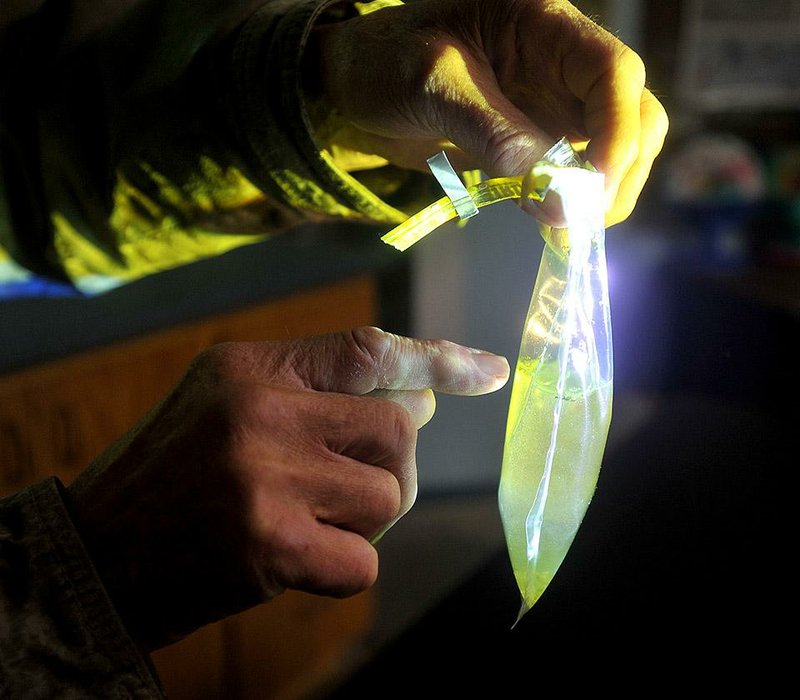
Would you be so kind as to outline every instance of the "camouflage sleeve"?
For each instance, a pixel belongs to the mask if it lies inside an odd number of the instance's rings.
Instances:
[[[26,66],[26,79],[0,74],[0,244],[23,268],[68,280],[84,293],[97,293],[152,273],[258,241],[304,221],[343,218],[395,225],[407,217],[403,203],[421,176],[384,165],[376,171],[349,172],[315,141],[300,84],[301,57],[310,28],[322,12],[344,18],[373,4],[330,0],[241,0],[229,4],[206,0],[129,0],[98,25],[81,32],[59,34],[52,27],[76,24],[65,9],[82,4],[48,2],[15,32],[0,32],[0,60]]]

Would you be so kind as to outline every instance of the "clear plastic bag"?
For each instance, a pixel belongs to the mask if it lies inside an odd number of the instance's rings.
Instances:
[[[529,610],[551,582],[573,542],[595,490],[611,420],[613,357],[605,248],[603,176],[579,159],[567,139],[560,139],[524,178],[495,178],[461,188],[444,156],[432,171],[448,193],[383,236],[381,240],[403,252],[444,223],[464,215],[458,210],[468,197],[476,209],[509,199],[542,201],[549,190],[560,196],[567,224],[564,230],[538,224],[545,244],[523,333],[510,400],[498,501],[511,562],[522,599],[518,620]]]
[[[579,161],[566,140],[561,140],[531,172],[532,181],[545,184],[560,197],[567,225],[565,231],[538,225],[545,242],[520,346],[510,401],[498,499],[509,555],[522,600],[517,622],[533,606],[551,582],[571,546],[595,491],[611,419],[613,360],[605,245],[603,176]]]

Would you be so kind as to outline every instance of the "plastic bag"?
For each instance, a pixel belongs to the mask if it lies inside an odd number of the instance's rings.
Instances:
[[[613,360],[605,246],[603,176],[581,163],[565,140],[560,141],[531,172],[532,180],[547,184],[560,196],[567,226],[565,231],[538,224],[545,243],[520,345],[509,406],[498,500],[509,555],[522,600],[517,622],[533,606],[551,582],[571,546],[595,491],[611,419]]]
[[[539,224],[540,233],[546,241],[524,329],[511,394],[498,499],[508,550],[522,600],[517,622],[529,610],[551,582],[571,546],[595,490],[611,418],[612,388],[612,346],[605,248],[603,176],[578,158],[567,139],[560,139],[526,177],[497,178],[463,186],[443,153],[429,159],[429,166],[447,194],[381,237],[383,241],[403,252],[443,224],[455,218],[466,220],[482,207],[510,199],[542,201],[549,190],[560,196],[568,228],[555,229]]]

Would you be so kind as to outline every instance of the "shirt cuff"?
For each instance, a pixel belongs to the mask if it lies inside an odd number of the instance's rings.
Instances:
[[[334,4],[352,6],[355,15],[357,3],[343,3],[339,0],[305,0],[296,3],[287,12],[285,3],[267,3],[243,24],[235,42],[232,64],[232,91],[235,114],[231,116],[238,124],[237,130],[255,162],[255,168],[266,181],[258,184],[288,203],[307,212],[394,224],[404,221],[408,214],[388,204],[371,189],[337,165],[330,153],[320,148],[314,139],[301,85],[301,59],[311,30],[316,20]]]
[[[0,675],[13,697],[61,697],[65,696],[163,698],[163,690],[148,657],[136,645],[124,627],[96,572],[70,517],[66,503],[66,491],[57,478],[52,477],[0,501],[0,666]]]

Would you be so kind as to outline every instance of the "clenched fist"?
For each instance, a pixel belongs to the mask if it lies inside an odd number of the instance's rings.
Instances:
[[[265,601],[289,588],[333,596],[350,596],[374,584],[379,560],[373,541],[412,506],[416,493],[416,431],[434,415],[434,391],[475,396],[504,386],[510,370],[505,358],[440,340],[425,341],[396,336],[369,326],[347,332],[292,341],[220,344],[200,354],[174,389],[128,434],[104,454],[69,487],[79,529],[113,601],[134,638],[150,651],[178,639],[203,625]]]

